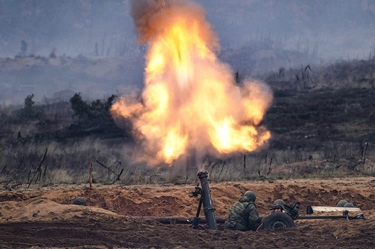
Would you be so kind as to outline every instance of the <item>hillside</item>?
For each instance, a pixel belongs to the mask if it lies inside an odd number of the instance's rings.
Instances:
[[[375,136],[374,123],[375,119],[374,59],[365,61],[346,61],[324,66],[311,66],[258,75],[258,78],[268,83],[274,91],[274,100],[262,123],[271,131],[272,138],[266,147],[256,152],[213,161],[208,167],[214,181],[223,181],[237,179],[305,177],[314,176],[371,175],[375,173],[375,160],[373,156]],[[115,124],[106,109],[114,99],[106,97],[94,101],[76,98],[77,107],[84,105],[84,109],[73,109],[69,100],[74,96],[75,91],[63,91],[28,108],[33,112],[31,116],[18,107],[3,105],[0,110],[0,169],[2,182],[8,182],[10,187],[23,183],[41,182],[44,184],[65,183],[78,183],[86,180],[90,161],[94,163],[94,179],[99,182],[112,183],[121,170],[120,180],[125,184],[161,182],[181,183],[192,180],[196,172],[195,165],[186,166],[186,162],[177,162],[181,167],[151,169],[144,163],[134,162],[132,157],[134,141],[130,132],[131,125],[126,123]],[[40,77],[48,77],[35,72],[58,71],[65,74],[55,74],[59,82],[70,82],[75,79],[82,91],[80,96],[93,93],[97,89],[90,84],[108,87],[104,82],[122,83],[123,63],[130,63],[119,59],[83,58],[68,59],[64,64],[62,58],[56,59],[46,58],[47,63],[41,62],[42,58],[15,58],[2,61],[2,74],[12,74],[12,81],[21,75],[32,75],[36,78],[23,76],[26,85],[34,86]],[[57,90],[55,86],[46,82],[41,85],[42,89]],[[73,76],[79,74],[90,83],[80,85],[81,79]],[[72,78],[63,78],[70,74]],[[244,79],[241,73],[239,78]]]
[[[129,58],[125,57],[112,58],[100,57],[88,57],[80,56],[73,58],[64,56],[56,57],[30,56],[26,57],[4,58],[0,59],[0,86],[2,90],[0,93],[0,103],[7,104],[21,104],[23,99],[29,94],[34,93],[36,101],[40,102],[44,99],[55,98],[55,101],[59,99],[59,92],[64,91],[80,92],[88,99],[92,100],[105,97],[111,94],[135,88],[140,89],[142,80],[143,64],[142,59],[133,57]]]

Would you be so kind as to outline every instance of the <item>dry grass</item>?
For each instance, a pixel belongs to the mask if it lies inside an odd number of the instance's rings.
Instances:
[[[0,151],[3,158],[0,177],[0,182],[12,180],[14,184],[19,183],[26,184],[31,182],[44,185],[57,184],[76,184],[87,183],[89,178],[89,164],[93,161],[93,178],[95,183],[109,184],[114,182],[117,177],[113,172],[118,174],[123,170],[119,183],[124,185],[141,184],[180,184],[197,182],[197,168],[193,166],[189,168],[181,163],[178,167],[169,167],[151,168],[144,164],[131,163],[130,158],[126,156],[125,149],[119,145],[112,146],[98,139],[87,138],[70,144],[63,144],[56,142],[37,144],[27,144]],[[278,150],[270,149],[266,152],[241,155],[224,160],[215,161],[204,168],[210,173],[210,180],[216,182],[242,180],[271,180],[279,178],[324,177],[350,176],[357,175],[375,175],[375,158],[371,157],[374,151],[368,151],[364,165],[361,152],[356,144],[326,143],[324,150],[320,151],[312,151],[300,149]],[[37,172],[45,150],[47,150],[46,158],[41,165],[41,172]],[[109,168],[109,170],[100,165],[97,161]],[[37,175],[32,182],[31,179],[33,175]]]
[[[238,155],[222,160],[213,161],[204,169],[209,172],[211,181],[257,180],[270,180],[282,178],[350,176],[357,175],[375,175],[375,160],[374,156],[375,130],[373,124],[375,120],[375,102],[374,71],[375,61],[373,57],[370,61],[341,61],[333,65],[321,66],[312,66],[312,71],[307,75],[304,68],[288,70],[281,78],[276,72],[263,77],[275,91],[275,100],[264,121],[264,125],[271,130],[273,137],[268,147],[260,151],[244,155]],[[165,167],[152,168],[143,163],[132,162],[132,144],[129,139],[112,134],[83,134],[79,131],[74,132],[72,113],[69,103],[54,103],[37,107],[45,113],[41,120],[21,120],[15,115],[16,109],[10,106],[0,106],[0,182],[12,182],[12,185],[34,183],[45,185],[64,183],[87,183],[89,178],[89,164],[93,162],[93,178],[96,183],[107,184],[114,182],[123,169],[119,182],[126,185],[135,184],[180,184],[197,182],[197,165],[187,165],[186,157],[175,162],[173,167]],[[364,158],[362,144],[368,142],[366,158]],[[45,158],[42,157],[47,150]]]

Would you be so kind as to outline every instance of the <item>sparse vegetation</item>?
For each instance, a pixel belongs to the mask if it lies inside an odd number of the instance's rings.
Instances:
[[[375,136],[375,129],[373,125],[375,117],[375,76],[373,70],[375,61],[372,57],[369,61],[343,61],[324,67],[316,67],[297,69],[283,70],[282,75],[278,72],[261,77],[273,87],[275,99],[263,122],[271,131],[273,137],[265,150],[211,162],[206,168],[212,181],[247,180],[273,181],[278,179],[302,177],[339,177],[363,175],[375,176],[375,158],[373,157]],[[89,178],[89,164],[93,161],[93,181],[102,184],[118,183],[123,184],[181,184],[195,182],[197,169],[193,164],[187,167],[185,159],[175,163],[179,167],[168,167],[150,168],[141,163],[131,163],[131,147],[133,143],[130,135],[117,127],[109,113],[109,109],[116,96],[111,96],[104,100],[96,100],[88,103],[78,94],[74,94],[68,102],[47,101],[43,105],[34,103],[32,94],[26,97],[24,105],[21,109],[3,105],[0,109],[0,180],[8,190],[37,183],[43,186],[61,183],[87,183]]]
[[[97,133],[97,135],[110,134],[114,134],[120,137],[123,132],[116,126],[112,117],[110,113],[110,108],[113,102],[116,97],[115,95],[110,96],[107,100],[103,102],[100,100],[93,101],[90,105],[85,102],[79,94],[75,94],[70,100],[71,107],[74,113],[73,116],[74,122],[70,128],[70,130],[79,130],[80,133],[88,135],[92,134]],[[77,136],[82,134],[76,133]]]
[[[43,114],[41,111],[37,110],[35,106],[35,102],[33,101],[34,95],[35,94],[31,94],[26,97],[24,101],[24,107],[18,111],[18,117],[21,119],[36,119],[41,118]]]

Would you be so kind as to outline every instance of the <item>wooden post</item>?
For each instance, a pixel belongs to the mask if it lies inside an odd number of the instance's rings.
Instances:
[[[186,159],[185,174],[185,184],[186,184],[188,180],[189,166],[189,156],[187,155]]]
[[[245,179],[247,176],[246,161],[246,155],[244,155],[243,160],[243,168]]]
[[[363,143],[362,148],[362,159],[363,165],[365,165],[366,157],[366,153],[368,146],[368,142],[364,142],[366,143]]]
[[[90,177],[89,175],[90,179],[89,177],[90,186],[90,190],[92,190],[92,174],[93,164],[91,160],[90,163],[90,175],[89,173]]]

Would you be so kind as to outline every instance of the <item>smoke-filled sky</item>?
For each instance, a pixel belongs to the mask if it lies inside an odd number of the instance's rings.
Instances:
[[[369,0],[258,0],[238,0],[234,1],[220,0],[194,0],[206,9],[207,18],[219,36],[222,49],[246,47],[257,42],[266,41],[271,42],[273,47],[313,52],[325,59],[333,58],[337,59],[362,58],[367,56],[371,46],[375,41],[375,0]],[[134,44],[136,37],[134,33],[133,21],[130,15],[130,0],[84,0],[80,1],[72,0],[0,0],[0,57],[13,56],[20,52],[21,40],[28,41],[29,52],[48,55],[52,48],[56,48],[59,54],[76,55],[80,54],[92,56],[95,52],[95,44],[98,43],[99,53],[104,46],[104,55],[116,56],[138,54],[139,48]]]
[[[27,95],[34,93],[35,100],[39,101],[46,97],[51,97],[54,93],[67,90],[80,93],[92,98],[96,98],[124,91],[128,85],[142,86],[147,45],[137,43],[137,37],[131,11],[131,0],[0,0],[0,103],[22,103]],[[375,0],[193,0],[204,8],[207,20],[218,37],[221,50],[216,50],[220,59],[230,64],[233,69],[249,75],[262,71],[276,70],[281,67],[297,67],[308,64],[332,62],[343,59],[367,59],[370,53],[375,52]],[[12,58],[18,55],[49,56],[52,50],[59,57],[64,55],[79,58],[74,61],[47,62],[39,60],[25,61],[22,65],[5,61],[6,56]],[[25,41],[26,47],[21,48],[21,41]],[[84,60],[89,57],[95,61]]]
[[[325,59],[333,58],[337,59],[360,58],[367,57],[371,46],[375,41],[375,0],[369,0],[271,0],[249,0],[237,1],[215,0],[202,0],[202,4],[207,10],[208,18],[218,32],[223,46],[234,47],[246,46],[252,40],[263,40],[269,37],[273,42],[280,41],[282,47],[293,50],[317,50],[317,55]]]

